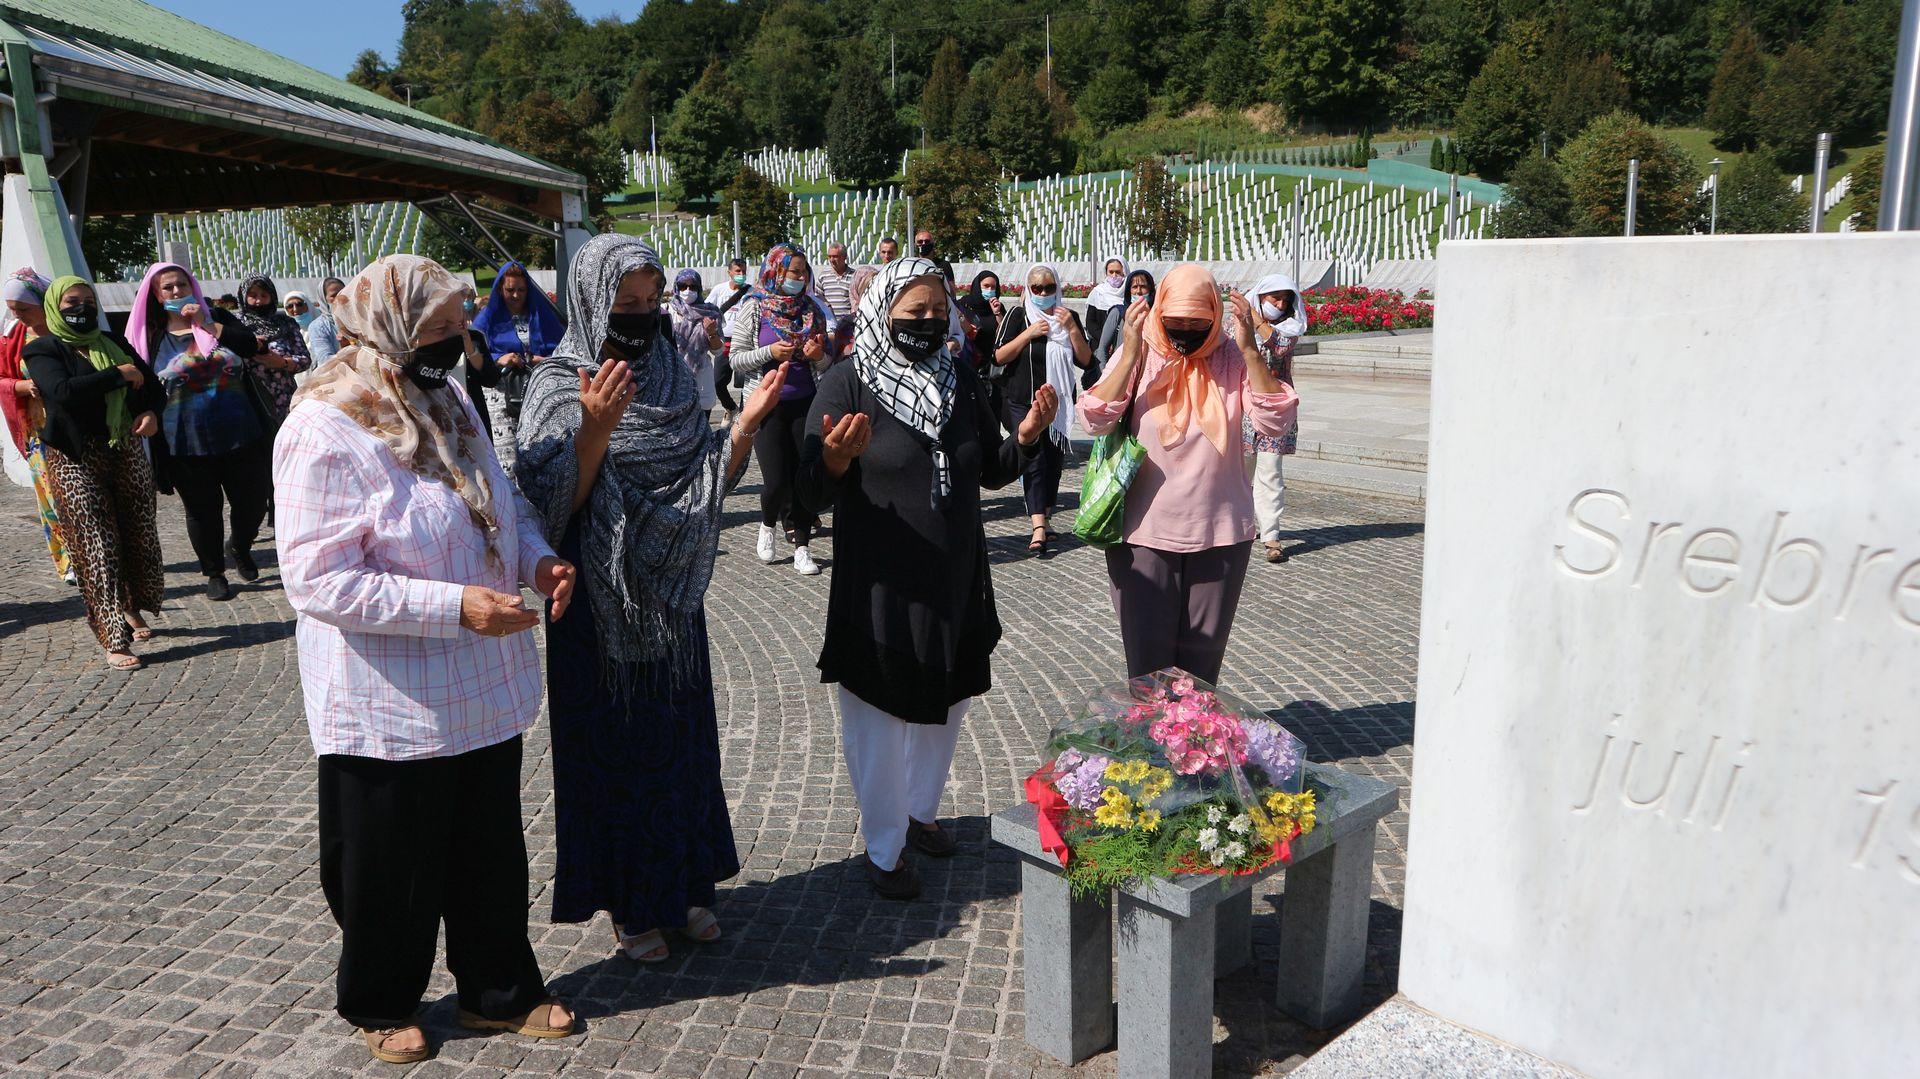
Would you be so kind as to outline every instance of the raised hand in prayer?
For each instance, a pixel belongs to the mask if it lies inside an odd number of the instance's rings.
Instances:
[[[739,433],[749,438],[758,431],[777,404],[791,365],[783,362],[764,376],[743,405],[737,422]]]
[[[842,477],[855,459],[863,453],[871,436],[871,421],[865,413],[853,413],[842,416],[837,423],[830,415],[822,415],[823,460],[829,475],[836,479]]]
[[[806,338],[802,349],[804,357],[811,363],[817,363],[824,357],[824,344],[822,338],[817,335],[811,335]]]
[[[582,411],[581,433],[601,442],[609,437],[624,413],[634,391],[633,381],[627,362],[616,360],[602,365],[591,378],[584,370],[579,372],[579,393]]]
[[[1128,354],[1135,354],[1142,343],[1146,321],[1152,311],[1145,299],[1135,301],[1127,308],[1123,328],[1123,347]]]
[[[1017,439],[1022,446],[1034,446],[1043,438],[1057,415],[1060,402],[1057,391],[1049,384],[1043,384],[1034,393],[1030,409],[1019,425]]]
[[[1252,306],[1244,294],[1237,289],[1229,288],[1228,299],[1235,318],[1234,332],[1236,341],[1242,349],[1247,362],[1251,365],[1256,361],[1256,344],[1254,338],[1254,315]]]

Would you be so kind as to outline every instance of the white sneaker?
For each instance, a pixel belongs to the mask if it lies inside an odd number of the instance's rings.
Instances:
[[[775,540],[775,531],[771,526],[762,525],[759,530],[757,544],[757,556],[762,563],[770,564],[776,561]]]
[[[802,575],[810,576],[819,574],[821,569],[811,556],[809,548],[805,546],[795,548],[793,559],[796,571]]]

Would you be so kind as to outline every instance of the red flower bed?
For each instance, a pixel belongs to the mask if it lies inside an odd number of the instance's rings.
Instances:
[[[1371,289],[1360,286],[1344,286],[1307,292],[1304,297],[1309,317],[1308,333],[1314,335],[1432,327],[1434,307],[1430,294],[1423,290],[1410,299],[1397,290]]]

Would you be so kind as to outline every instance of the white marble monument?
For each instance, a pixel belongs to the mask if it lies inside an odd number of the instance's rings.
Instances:
[[[1400,989],[1416,1006],[1598,1078],[1920,1074],[1920,233],[1811,237],[1484,242],[1444,246],[1438,275],[1446,301],[1436,333],[1419,691]]]

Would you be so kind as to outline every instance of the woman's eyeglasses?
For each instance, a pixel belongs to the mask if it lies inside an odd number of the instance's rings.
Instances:
[[[1038,295],[1050,295],[1056,292],[1058,287],[1057,284],[1037,284],[1030,285],[1028,290],[1033,294]]]

